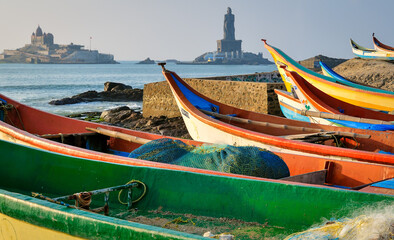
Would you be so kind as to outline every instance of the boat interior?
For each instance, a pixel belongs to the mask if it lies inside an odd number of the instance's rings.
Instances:
[[[291,160],[287,158],[284,160],[289,168],[291,176],[285,178],[281,178],[280,180],[331,187],[370,192],[384,193],[388,192],[388,189],[370,186],[387,179],[381,179],[377,181],[366,184],[356,179],[351,179],[347,172],[346,167],[350,168],[352,162],[342,162],[319,159],[320,168],[311,162],[316,162],[316,158],[310,157],[304,157],[305,164],[310,163],[307,165],[315,167],[300,167],[299,164],[295,164],[296,160]],[[95,129],[89,128],[87,129],[93,132],[89,133],[61,134],[52,134],[40,135],[39,137],[66,144],[86,149],[122,156],[128,156],[129,152],[118,151],[115,146],[109,146],[108,142],[110,142],[111,138],[116,138],[121,141],[129,142],[136,138],[133,136],[99,128]],[[376,164],[370,164],[372,168],[376,168]],[[312,141],[312,134],[308,135]],[[392,174],[394,174],[394,170],[391,169]],[[298,136],[304,138],[308,136]],[[393,195],[394,194],[394,190],[391,190]],[[293,134],[292,139],[295,138]],[[348,166],[344,164],[350,164]],[[135,149],[130,149],[131,151]],[[350,170],[354,171],[355,169]]]

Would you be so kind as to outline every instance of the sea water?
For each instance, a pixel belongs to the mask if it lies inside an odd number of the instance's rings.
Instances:
[[[132,108],[142,108],[142,102],[94,102],[55,106],[49,104],[50,101],[73,96],[90,90],[103,91],[105,82],[112,82],[123,83],[134,88],[143,88],[144,84],[161,81],[165,80],[161,71],[161,67],[155,64],[139,64],[133,61],[126,61],[119,64],[0,64],[0,93],[27,105],[49,112],[61,115],[93,111],[101,111],[119,106],[128,106]],[[275,65],[178,65],[174,63],[168,63],[166,68],[177,73],[181,77],[189,78],[192,77],[203,77],[248,74],[259,72],[270,72],[276,70]]]

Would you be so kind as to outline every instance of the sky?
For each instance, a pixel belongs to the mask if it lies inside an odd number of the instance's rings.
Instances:
[[[58,44],[80,44],[103,53],[112,53],[116,60],[142,60],[148,57],[155,60],[175,59],[189,61],[206,52],[216,50],[216,40],[223,39],[223,23],[227,8],[231,6],[235,19],[235,38],[242,41],[242,51],[257,53],[262,52],[264,57],[272,59],[260,39],[265,37],[269,44],[279,48],[295,60],[303,60],[320,54],[336,58],[353,58],[349,40],[351,38],[364,47],[372,48],[372,32],[381,42],[394,47],[394,0],[193,0],[56,0],[0,0],[0,51],[19,48],[30,42],[31,33],[40,25],[43,31],[54,35],[54,41]]]

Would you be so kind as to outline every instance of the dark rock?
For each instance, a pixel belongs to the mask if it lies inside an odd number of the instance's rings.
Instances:
[[[77,95],[74,97],[79,98],[95,98],[99,97],[99,93],[96,91],[95,91],[91,90],[93,91],[88,91]]]
[[[82,102],[105,101],[115,102],[124,101],[142,101],[143,95],[143,89],[134,89],[130,86],[125,85],[121,83],[106,82],[104,85],[105,91],[101,92],[93,91],[88,91],[74,96],[70,98],[70,97],[52,101],[48,104],[54,105],[58,105],[73,104]]]
[[[182,138],[187,139],[191,139],[189,134],[183,121],[182,117],[168,118],[164,117],[158,118],[143,118],[141,113],[132,110],[127,107],[122,107],[113,109],[102,112],[100,118],[101,123],[114,125],[135,130],[148,132],[157,134],[165,136],[169,136]],[[99,113],[93,112],[91,113],[86,113],[69,115],[68,117],[78,118],[82,120],[94,121],[86,117],[89,115],[96,116],[101,114]]]
[[[119,101],[142,101],[143,95],[143,90],[141,89],[124,89],[126,90],[118,91],[112,91],[100,92],[100,94],[99,95],[102,100],[100,101],[112,101],[110,102]]]
[[[69,98],[68,96],[68,98],[64,98],[59,100],[53,100],[49,102],[49,104],[54,105],[58,105],[73,104],[82,102],[84,101],[80,98],[76,97]]]
[[[106,82],[105,84],[104,82],[104,89],[105,93],[107,91],[121,91],[127,89],[132,89],[132,87],[121,83],[110,82]]]
[[[134,110],[131,109],[126,106],[122,106],[124,107],[119,107],[117,108],[104,111],[100,116],[101,119],[112,124],[116,124],[127,118],[129,118],[134,112],[135,114]]]
[[[141,113],[131,109],[125,106],[103,111],[99,117],[107,123],[126,128],[153,133],[165,136],[181,137],[182,138],[191,139],[189,134],[183,121],[182,117],[170,118],[163,116],[159,117],[155,117],[143,118]]]

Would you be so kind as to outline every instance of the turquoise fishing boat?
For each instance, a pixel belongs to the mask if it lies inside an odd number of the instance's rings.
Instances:
[[[381,50],[378,47],[375,51],[375,49],[366,48],[362,46],[361,46],[351,39],[350,40],[350,41],[353,53],[358,57],[365,59],[371,59],[390,60],[394,60],[394,52],[392,52]],[[375,47],[377,46],[375,42]]]
[[[337,79],[344,82],[352,82],[348,80],[343,77],[334,71],[324,63],[320,61],[319,62],[322,71],[325,76],[331,77],[335,79]]]
[[[0,141],[0,150],[2,154],[0,161],[0,211],[2,236],[8,239],[125,239],[201,239],[201,236],[165,229],[166,225],[157,227],[126,221],[139,219],[137,216],[154,219],[167,217],[170,224],[181,216],[188,218],[188,221],[198,224],[198,216],[203,216],[211,220],[201,223],[206,224],[214,218],[228,218],[243,222],[254,222],[256,229],[264,234],[284,235],[304,230],[326,218],[347,216],[357,209],[375,204],[394,204],[394,199],[389,184],[391,180],[376,183],[352,191],[335,188],[322,187],[318,185],[293,182],[282,180],[273,180],[261,181],[165,169],[111,163],[74,157],[51,152],[4,141]],[[361,192],[367,187],[387,189],[387,194],[380,194]],[[93,212],[103,210],[106,216]],[[69,199],[76,199],[79,203],[74,206],[74,200]],[[237,236],[235,231],[236,238],[241,239],[246,236]],[[122,193],[114,190],[125,189]],[[94,194],[102,192],[102,196]]]

